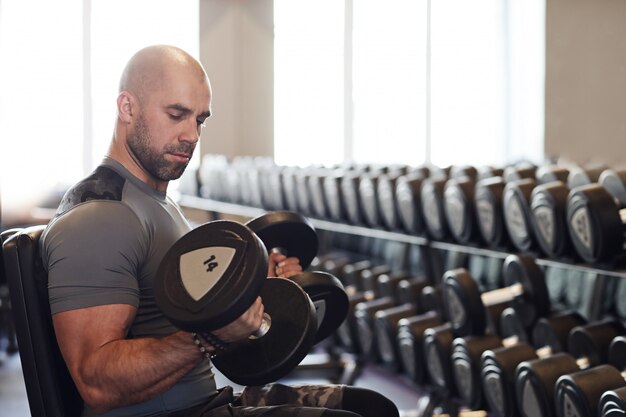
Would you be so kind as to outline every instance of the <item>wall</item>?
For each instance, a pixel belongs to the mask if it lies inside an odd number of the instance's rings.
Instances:
[[[201,146],[201,154],[218,153],[230,156],[241,155],[273,155],[273,0],[200,0],[200,58],[211,80],[213,92],[212,108],[213,114],[204,131]]]
[[[580,163],[591,159],[617,165],[626,163],[626,0],[547,0],[546,21],[546,86],[545,151],[547,155],[561,155]]]

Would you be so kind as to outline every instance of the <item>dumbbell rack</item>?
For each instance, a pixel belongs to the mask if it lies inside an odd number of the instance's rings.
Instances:
[[[341,234],[401,243],[410,246],[417,246],[428,255],[423,260],[429,264],[436,264],[435,260],[441,253],[454,252],[477,257],[497,259],[502,261],[511,253],[481,247],[469,246],[457,243],[438,241],[421,236],[416,236],[405,233],[343,223],[309,217],[311,223],[322,236]],[[626,269],[616,269],[604,268],[593,265],[541,258],[537,258],[535,263],[547,269],[560,270],[580,275],[585,284],[593,282],[589,288],[595,288],[590,294],[583,290],[581,297],[589,298],[588,304],[591,308],[587,318],[591,320],[598,319],[605,313],[599,305],[603,303],[606,292],[597,288],[606,288],[610,280],[621,283],[621,279],[626,279]],[[203,197],[188,195],[180,195],[178,202],[183,208],[199,210],[208,214],[209,220],[216,220],[226,216],[234,216],[246,218],[252,218],[260,215],[268,211],[262,208],[208,199]],[[434,276],[440,275],[444,272],[431,265],[426,265],[426,269]],[[354,377],[359,371],[349,373]],[[593,281],[585,278],[596,277]],[[321,247],[324,246],[322,237]],[[349,383],[353,381],[343,381]]]
[[[432,277],[441,277],[443,272],[440,261],[442,254],[453,252],[478,258],[490,259],[502,261],[511,253],[482,247],[470,246],[452,242],[432,240],[423,236],[417,236],[397,231],[393,231],[326,220],[313,217],[308,217],[313,226],[326,237],[341,234],[374,239],[404,244],[415,247],[419,247],[424,259],[426,273]],[[626,269],[599,267],[595,265],[540,258],[536,258],[537,264],[545,268],[565,274],[569,277],[573,274],[580,276],[582,283],[585,287],[577,297],[586,297],[581,301],[588,310],[582,314],[591,320],[597,320],[606,314],[601,303],[605,303],[606,290],[610,284],[626,279]],[[211,220],[219,219],[225,215],[252,218],[264,213],[267,209],[245,205],[215,200],[188,194],[180,194],[178,201],[182,207],[208,213]],[[568,284],[567,291],[571,291],[574,287]],[[322,237],[321,248],[325,246]],[[332,250],[332,244],[327,245]]]
[[[428,247],[446,251],[455,251],[475,255],[504,259],[510,253],[489,249],[462,245],[455,243],[436,241],[419,236],[414,236],[404,233],[334,222],[310,217],[311,222],[317,229],[321,230],[387,240]],[[255,217],[267,211],[260,208],[225,202],[217,201],[189,195],[181,195],[177,202],[184,208],[196,209],[214,213],[227,214],[249,218]],[[611,277],[626,278],[626,269],[613,270],[582,264],[576,264],[547,259],[537,258],[536,263],[542,266],[549,266],[573,269],[583,272],[593,273]]]

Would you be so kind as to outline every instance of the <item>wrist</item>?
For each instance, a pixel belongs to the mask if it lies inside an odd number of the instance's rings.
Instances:
[[[193,332],[195,333],[191,333],[194,343],[198,348],[202,356],[208,360],[212,358],[217,354],[226,350],[228,344],[216,336],[211,333],[207,332],[203,332],[199,333]]]

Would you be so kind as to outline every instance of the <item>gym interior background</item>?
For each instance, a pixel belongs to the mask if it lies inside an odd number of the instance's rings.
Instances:
[[[207,125],[192,166],[200,167],[203,155],[270,157],[279,165],[339,164],[346,162],[369,164],[502,166],[525,160],[540,165],[550,158],[581,164],[600,163],[616,168],[624,163],[623,141],[626,135],[626,3],[620,0],[483,0],[472,2],[457,0],[422,1],[328,0],[188,0],[177,2],[139,0],[98,2],[89,0],[41,1],[0,0],[0,189],[3,228],[45,222],[66,186],[93,169],[106,149],[113,123],[116,86],[123,64],[134,51],[149,43],[176,43],[202,60],[213,85],[213,114]],[[397,384],[403,376],[385,375],[380,383]],[[202,222],[207,210],[195,210],[189,213]],[[404,386],[418,394],[423,387],[403,381]],[[241,211],[239,217],[257,212]]]

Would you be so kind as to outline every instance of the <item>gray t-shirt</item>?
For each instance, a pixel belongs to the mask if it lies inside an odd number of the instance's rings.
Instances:
[[[159,310],[154,298],[152,283],[160,262],[167,251],[178,239],[190,230],[190,226],[178,206],[164,193],[156,191],[134,176],[116,161],[107,158],[90,176],[73,186],[65,195],[55,215],[44,232],[42,239],[42,258],[48,272],[49,300],[52,314],[70,310],[109,304],[128,304],[137,308],[136,316],[127,338],[160,337],[174,333],[176,329]],[[166,392],[147,402],[110,411],[103,416],[153,416],[199,404],[215,394],[216,386],[209,362],[203,361]],[[95,414],[86,407],[82,415],[90,416]]]

